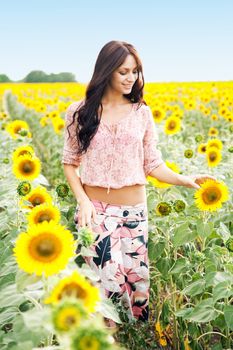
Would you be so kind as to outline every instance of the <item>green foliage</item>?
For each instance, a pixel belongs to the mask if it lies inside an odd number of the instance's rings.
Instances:
[[[74,74],[67,72],[63,72],[56,74],[52,73],[50,74],[46,74],[45,72],[38,70],[33,70],[35,71],[31,71],[23,80],[23,82],[28,83],[47,82],[51,83],[54,82],[76,82]]]
[[[0,74],[0,83],[11,82],[11,80],[9,78],[6,74]]]

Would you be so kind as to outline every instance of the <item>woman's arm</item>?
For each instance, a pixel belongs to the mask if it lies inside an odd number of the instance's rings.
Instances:
[[[79,176],[78,175],[76,171],[77,167],[69,164],[63,164],[64,168],[64,173],[74,195],[76,199],[79,204],[84,200],[89,199],[84,190]]]
[[[216,181],[218,180],[214,177],[210,175],[206,174],[193,175],[185,176],[187,175],[182,175],[172,171],[171,169],[167,167],[165,163],[163,163],[151,171],[148,175],[153,177],[159,180],[160,181],[170,184],[183,186],[193,188],[199,189],[200,188],[199,184],[203,183],[207,179],[211,179]]]

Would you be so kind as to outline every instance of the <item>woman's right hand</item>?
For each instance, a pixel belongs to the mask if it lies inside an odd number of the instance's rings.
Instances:
[[[75,218],[78,222],[78,226],[80,227],[84,227],[89,226],[91,229],[91,220],[93,219],[95,223],[97,223],[96,219],[97,219],[96,211],[95,207],[92,202],[88,199],[85,199],[80,202],[77,213],[75,216]]]

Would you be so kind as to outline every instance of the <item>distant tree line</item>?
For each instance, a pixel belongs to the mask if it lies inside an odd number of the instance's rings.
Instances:
[[[46,74],[45,72],[38,70],[34,70],[29,73],[24,79],[17,81],[13,81],[5,74],[0,74],[0,83],[13,82],[38,83],[43,82],[76,82],[75,75],[72,73],[67,72],[63,72],[56,74],[52,73],[50,74]]]

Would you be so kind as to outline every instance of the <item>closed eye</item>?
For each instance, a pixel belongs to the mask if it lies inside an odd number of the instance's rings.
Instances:
[[[128,74],[123,72],[118,72],[122,75]],[[136,71],[132,73],[136,74],[139,73],[137,72],[139,71]]]

